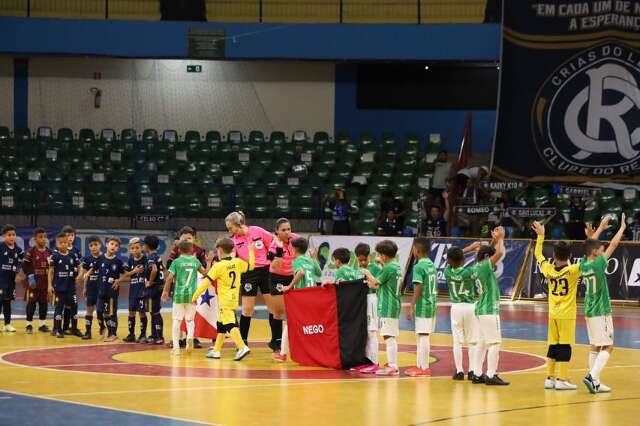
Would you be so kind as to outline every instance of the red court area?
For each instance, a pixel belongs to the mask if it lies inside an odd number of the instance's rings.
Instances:
[[[156,365],[140,363],[128,363],[115,359],[116,355],[132,352],[167,349],[162,347],[151,347],[144,345],[114,344],[18,351],[2,356],[4,361],[23,366],[46,368],[55,370],[165,377],[231,378],[246,379],[339,379],[375,377],[341,370],[317,369],[298,370],[296,364],[292,364],[290,369],[281,369],[275,370],[239,368],[235,369],[215,368],[218,360],[210,360],[212,368],[183,367]],[[544,364],[544,359],[535,355],[506,351],[500,351],[500,372],[520,371],[539,367]],[[431,356],[436,359],[431,364],[432,376],[450,376],[454,369],[453,359],[450,346],[431,346]],[[416,345],[399,344],[399,352],[415,353]],[[265,343],[255,343],[253,349],[267,348]],[[194,354],[191,356],[205,356],[203,352]],[[403,367],[402,372],[408,367]]]

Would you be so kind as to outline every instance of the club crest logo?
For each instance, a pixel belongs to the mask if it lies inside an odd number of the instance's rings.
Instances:
[[[590,176],[630,175],[640,173],[640,52],[623,44],[606,43],[586,50],[568,60],[553,72],[545,82],[538,94],[532,109],[533,134],[538,151],[548,167],[560,175],[567,174]]]
[[[251,292],[251,291],[253,287],[251,283],[245,283],[244,286],[244,290],[247,292]]]

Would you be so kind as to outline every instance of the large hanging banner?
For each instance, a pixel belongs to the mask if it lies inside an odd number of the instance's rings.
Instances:
[[[505,254],[496,266],[496,275],[500,289],[501,296],[506,297],[511,297],[514,291],[519,276],[523,268],[530,242],[530,240],[505,240]],[[431,245],[431,253],[430,257],[436,266],[438,273],[438,286],[440,292],[447,292],[447,286],[444,277],[444,270],[447,265],[447,258],[446,254],[449,248],[456,246],[464,248],[476,240],[447,238],[445,239],[433,239]],[[476,253],[472,252],[466,255],[465,260],[465,265],[469,266],[474,264]]]
[[[331,258],[333,251],[338,248],[348,248],[352,253],[350,264],[352,266],[357,266],[357,261],[353,252],[357,244],[362,243],[369,244],[371,251],[371,259],[375,258],[375,245],[382,240],[392,240],[398,245],[398,252],[396,258],[400,265],[403,273],[402,280],[404,280],[404,273],[411,257],[411,251],[413,242],[413,238],[393,237],[350,236],[336,236],[314,235],[310,237],[310,247],[317,247],[319,255],[319,262],[323,272],[322,281],[333,281],[337,270]]]
[[[611,299],[626,300],[640,298],[640,244],[622,242],[608,260],[608,266],[606,272]],[[542,299],[547,298],[548,288],[545,278],[540,273],[535,257],[531,255],[520,293],[520,297]],[[583,241],[573,241],[571,245],[573,257],[572,262],[578,262],[584,253]],[[546,258],[553,262],[553,247],[556,241],[544,241],[543,253]],[[585,287],[581,284],[578,289],[578,298],[584,298]]]
[[[640,173],[640,0],[601,0],[579,1],[504,0],[503,39],[498,117],[492,164],[494,176],[509,180],[524,179],[542,181],[633,181]]]

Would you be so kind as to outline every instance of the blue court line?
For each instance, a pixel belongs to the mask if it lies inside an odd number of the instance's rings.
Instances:
[[[103,425],[134,426],[140,425],[151,426],[187,426],[203,424],[144,414],[91,406],[79,403],[61,401],[6,392],[0,392],[0,411],[1,415],[0,424],[5,425],[24,425],[27,413],[41,413],[41,415],[36,414],[37,418],[32,418],[38,426],[56,426],[62,424],[69,426]]]

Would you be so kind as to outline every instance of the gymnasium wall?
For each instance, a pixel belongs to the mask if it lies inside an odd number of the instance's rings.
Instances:
[[[7,126],[13,129],[13,94],[14,90],[13,77],[13,58],[0,56],[0,126]]]
[[[96,129],[110,127],[118,130],[131,127],[140,130],[147,128],[163,129],[172,128],[181,132],[194,128],[202,132],[213,129],[223,132],[236,129],[245,132],[256,129],[266,132],[281,130],[288,134],[300,128],[309,131],[323,130],[333,133],[334,127],[335,64],[327,62],[305,62],[283,61],[274,62],[163,60],[147,60],[70,57],[32,57],[29,63],[29,126],[69,127],[75,130],[85,127]],[[89,91],[94,87],[100,88],[102,92],[100,108],[94,108],[94,95]],[[202,65],[202,73],[187,73],[187,65]],[[100,73],[100,80],[94,79],[94,73]]]

